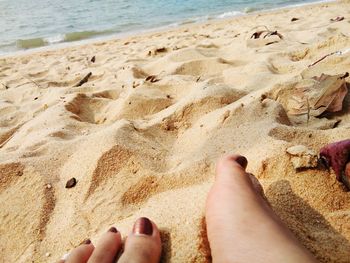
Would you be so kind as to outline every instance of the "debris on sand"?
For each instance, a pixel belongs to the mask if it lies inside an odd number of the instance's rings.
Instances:
[[[308,120],[310,116],[317,117],[326,112],[337,112],[342,110],[343,101],[348,91],[345,79],[350,74],[347,73],[339,75],[329,75],[323,74],[319,77],[314,77],[310,79],[305,79],[299,82],[295,85],[287,89],[280,89],[277,95],[277,101],[283,105],[288,115],[307,115]]]
[[[276,35],[277,36],[281,39],[283,39],[283,36],[277,31],[271,31],[267,29],[265,30],[258,31],[252,34],[251,38],[253,39],[257,39],[261,37],[262,35],[264,39],[268,37]]]
[[[65,188],[70,188],[74,187],[77,183],[76,177],[75,179],[74,177],[72,178],[71,179],[67,181]]]
[[[338,17],[330,19],[331,22],[339,22],[345,19],[343,16],[338,16]]]
[[[156,75],[149,75],[151,76],[147,76],[145,80],[146,81],[148,81],[152,83],[158,82],[160,79],[158,79]]]
[[[318,158],[316,152],[311,149],[310,149],[303,145],[297,145],[289,148],[285,151],[291,156],[291,161],[295,170],[298,170],[308,168],[313,168],[317,167],[318,163]]]
[[[91,77],[92,73],[93,72],[89,72],[80,82],[79,80],[79,84],[78,82],[74,87],[79,87],[83,85],[85,83],[89,81],[87,80]]]

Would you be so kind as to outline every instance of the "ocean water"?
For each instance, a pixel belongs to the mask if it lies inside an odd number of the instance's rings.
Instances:
[[[0,0],[0,54],[50,45],[65,42],[70,42],[125,33],[136,32],[160,27],[177,25],[187,23],[193,23],[210,19],[223,18],[240,15],[254,11],[277,8],[287,6],[306,3],[315,1],[290,0],[284,1],[276,0],[162,0]]]

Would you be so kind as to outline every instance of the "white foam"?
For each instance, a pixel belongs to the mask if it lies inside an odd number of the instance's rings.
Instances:
[[[244,15],[244,13],[239,11],[229,11],[231,12],[226,12],[221,14],[215,17],[220,19],[224,18],[235,17],[235,16]]]
[[[59,34],[57,35],[45,38],[44,39],[45,42],[49,44],[55,44],[64,42],[65,38],[66,37],[62,34]]]

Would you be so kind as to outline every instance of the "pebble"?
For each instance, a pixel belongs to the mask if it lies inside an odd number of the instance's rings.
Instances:
[[[308,168],[313,168],[317,167],[318,163],[318,158],[316,152],[311,149],[310,149],[303,145],[297,145],[289,148],[285,151],[290,155],[291,155],[291,161],[293,165],[294,169],[299,170],[297,169]]]
[[[52,185],[51,184],[47,184],[46,187],[47,189],[51,189],[52,187]]]
[[[47,257],[50,257],[51,255],[52,254],[48,252],[44,255]]]
[[[74,177],[72,178],[71,179],[67,181],[65,188],[71,188],[75,186],[77,182],[77,181]]]

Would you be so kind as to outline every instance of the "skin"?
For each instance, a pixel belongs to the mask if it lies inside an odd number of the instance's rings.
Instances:
[[[263,197],[262,187],[252,175],[245,172],[247,161],[244,157],[237,155],[230,155],[221,159],[217,165],[216,180],[209,193],[206,205],[206,218],[208,238],[210,245],[213,262],[217,263],[264,262],[307,263],[316,262],[312,255],[302,246],[272,210]],[[116,233],[109,231],[101,237],[95,248],[93,244],[83,244],[73,250],[66,261],[60,259],[59,263],[108,263],[115,262],[117,254],[121,253],[122,247],[121,236],[119,232]],[[151,235],[140,234],[132,232],[128,237],[123,252],[117,262],[122,263],[156,263],[160,261],[161,247],[161,241],[157,226],[152,221],[153,231]]]

